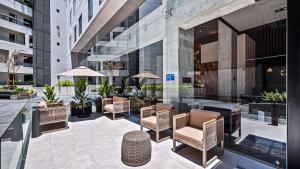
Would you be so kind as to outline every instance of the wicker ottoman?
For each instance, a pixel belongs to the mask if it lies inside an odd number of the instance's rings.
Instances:
[[[150,136],[147,132],[139,131],[132,131],[127,133],[123,136],[121,152],[121,159],[123,163],[129,166],[133,166],[134,167],[143,165],[149,162],[151,158],[151,143]]]

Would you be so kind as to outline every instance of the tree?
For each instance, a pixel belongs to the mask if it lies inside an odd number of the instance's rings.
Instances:
[[[20,67],[18,64],[21,60],[17,56],[20,52],[20,50],[15,50],[8,56],[4,55],[0,55],[0,61],[1,63],[5,63],[6,71],[7,69],[7,86],[10,87],[10,74],[12,74],[12,87],[16,86],[15,85],[15,74],[19,71]]]

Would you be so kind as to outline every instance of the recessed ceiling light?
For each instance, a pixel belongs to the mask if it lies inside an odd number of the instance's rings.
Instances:
[[[281,12],[287,10],[287,7],[283,7],[283,8],[276,9],[275,11],[276,13]]]

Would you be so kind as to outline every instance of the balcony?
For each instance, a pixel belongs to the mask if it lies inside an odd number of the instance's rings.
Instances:
[[[21,45],[25,45],[25,41],[20,40],[16,39],[14,39],[14,40],[7,37],[3,36],[0,35],[0,40],[1,40],[13,43]]]
[[[0,18],[2,19],[10,22],[13,23],[23,26],[27,27],[28,28],[32,28],[32,23],[26,22],[12,17],[3,13],[0,13]]]

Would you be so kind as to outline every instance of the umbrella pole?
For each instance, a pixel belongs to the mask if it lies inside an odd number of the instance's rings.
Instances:
[[[57,76],[58,84],[58,94],[61,95],[60,86],[59,81],[60,83],[60,76]]]

